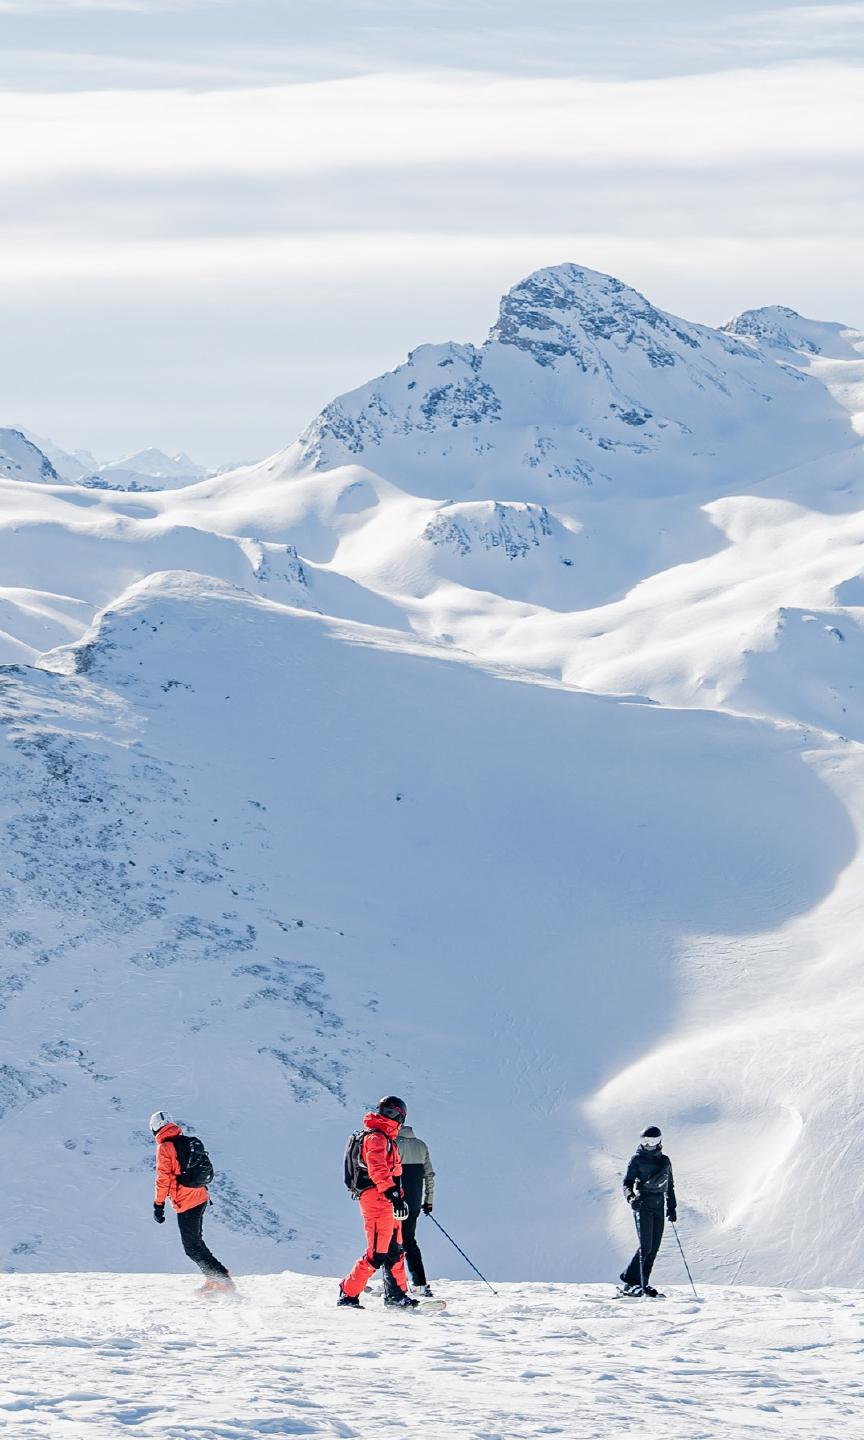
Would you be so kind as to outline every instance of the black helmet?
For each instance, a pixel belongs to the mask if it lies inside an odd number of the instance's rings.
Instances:
[[[397,1121],[400,1125],[404,1124],[407,1117],[407,1106],[401,1098],[389,1094],[380,1100],[376,1108],[378,1114],[386,1118]]]
[[[662,1135],[658,1126],[650,1126],[643,1130],[640,1138],[639,1145],[641,1149],[650,1150],[658,1150],[662,1148]]]

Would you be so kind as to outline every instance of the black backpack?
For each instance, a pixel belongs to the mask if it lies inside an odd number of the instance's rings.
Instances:
[[[209,1156],[202,1142],[198,1137],[183,1134],[172,1137],[180,1167],[180,1173],[177,1178],[178,1184],[189,1188],[206,1187],[212,1182],[215,1172]]]
[[[369,1131],[361,1130],[351,1134],[347,1141],[344,1154],[343,1176],[345,1184],[354,1197],[370,1186],[371,1182],[362,1159],[362,1143]]]
[[[344,1183],[354,1197],[373,1186],[365,1164],[362,1159],[362,1145],[365,1138],[371,1134],[380,1132],[364,1129],[350,1134],[347,1142],[344,1155]],[[388,1154],[392,1152],[393,1142],[387,1137]]]

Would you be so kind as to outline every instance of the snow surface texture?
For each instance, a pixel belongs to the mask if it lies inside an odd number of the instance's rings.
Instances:
[[[521,1440],[525,1437],[562,1436],[569,1440],[610,1440],[632,1435],[645,1440],[714,1440],[721,1436],[843,1440],[861,1433],[864,1411],[861,1359],[864,1301],[857,1292],[711,1288],[701,1303],[678,1287],[663,1302],[617,1301],[602,1287],[508,1284],[496,1298],[468,1283],[447,1286],[449,1309],[439,1316],[415,1317],[386,1312],[370,1297],[363,1314],[334,1311],[332,1283],[288,1275],[244,1280],[240,1302],[196,1301],[191,1279],[95,1275],[88,1278],[13,1276],[3,1286],[17,1320],[1,1334],[8,1359],[0,1385],[0,1419],[19,1440],[112,1440],[128,1434],[160,1440],[260,1440],[260,1436],[421,1437],[436,1440]]]
[[[163,1105],[204,1136],[217,1167],[211,1240],[233,1270],[343,1272],[359,1246],[357,1217],[339,1182],[341,1147],[365,1104],[384,1091],[402,1092],[439,1168],[441,1219],[498,1278],[595,1279],[614,1277],[633,1241],[619,1178],[641,1127],[660,1122],[679,1177],[681,1227],[700,1275],[740,1283],[852,1284],[864,1279],[857,1234],[862,1197],[860,936],[864,805],[864,336],[776,307],[743,315],[719,332],[665,315],[621,282],[566,264],[515,285],[485,345],[422,346],[397,370],[332,403],[291,448],[258,466],[136,496],[45,476],[40,462],[0,479],[1,845],[6,935],[0,985],[0,1121],[18,1162],[7,1179],[6,1268],[176,1269],[177,1242],[151,1221],[149,1111]],[[31,1189],[50,1157],[51,1185]]]

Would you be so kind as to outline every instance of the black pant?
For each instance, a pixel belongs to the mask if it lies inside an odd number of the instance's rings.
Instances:
[[[411,1211],[408,1217],[402,1224],[402,1235],[406,1264],[410,1273],[413,1284],[417,1286],[425,1286],[427,1281],[421,1253],[415,1234],[420,1211]]]
[[[660,1245],[664,1230],[664,1213],[662,1209],[641,1208],[634,1213],[639,1237],[642,1259],[640,1272],[640,1249],[637,1249],[622,1278],[624,1283],[630,1285],[648,1284],[651,1273]]]
[[[228,1276],[230,1271],[213,1256],[203,1240],[203,1221],[208,1202],[203,1203],[177,1214],[177,1218],[182,1244],[186,1254],[201,1270],[208,1279]]]

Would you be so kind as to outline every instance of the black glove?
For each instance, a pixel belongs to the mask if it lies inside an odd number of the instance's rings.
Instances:
[[[161,1224],[165,1222],[165,1207],[164,1203],[154,1203],[153,1209],[155,1222]]]
[[[432,1204],[427,1202],[423,1204],[422,1209],[423,1213],[428,1216],[432,1214],[433,1207]]]
[[[408,1217],[409,1211],[401,1190],[398,1186],[394,1185],[384,1193],[384,1197],[392,1204],[395,1220],[402,1221]]]
[[[670,1222],[674,1224],[677,1220],[677,1209],[673,1208],[667,1208],[667,1218]]]
[[[637,1193],[633,1193],[628,1196],[628,1203],[634,1211],[638,1211],[641,1207],[641,1201],[639,1196]]]

